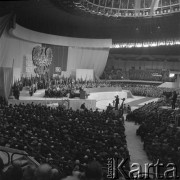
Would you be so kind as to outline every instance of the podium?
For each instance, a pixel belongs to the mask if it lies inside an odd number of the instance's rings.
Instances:
[[[80,99],[86,99],[86,91],[82,90],[80,92]]]
[[[176,126],[179,127],[180,127],[180,115],[177,115],[176,118]]]

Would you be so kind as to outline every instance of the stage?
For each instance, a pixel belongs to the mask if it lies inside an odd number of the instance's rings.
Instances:
[[[13,104],[25,103],[23,104],[31,103],[45,105],[52,107],[56,107],[59,105],[63,105],[67,108],[71,108],[74,110],[80,109],[80,107],[84,102],[87,109],[89,109],[95,110],[97,108],[97,104],[95,104],[99,101],[104,101],[109,102],[107,105],[110,103],[112,104],[112,102],[115,98],[116,95],[118,95],[120,100],[120,105],[121,103],[121,99],[123,98],[127,99],[128,98],[133,98],[133,97],[130,91],[122,91],[122,89],[118,88],[105,88],[93,88],[88,91],[89,95],[87,99],[73,98],[69,98],[65,97],[61,98],[46,98],[44,97],[45,93],[45,89],[39,90],[38,90],[31,96],[30,97],[29,92],[26,88],[22,91],[21,91],[19,100],[13,99],[9,99],[9,104]],[[103,89],[104,89],[105,92],[103,92]],[[108,92],[108,91],[112,91],[113,92]],[[89,91],[91,90],[92,92]]]

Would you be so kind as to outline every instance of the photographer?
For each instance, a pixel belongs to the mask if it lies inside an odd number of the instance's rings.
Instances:
[[[175,109],[175,105],[177,100],[177,95],[176,91],[174,91],[172,97],[172,109]]]
[[[117,96],[119,95],[115,96],[115,110],[118,110],[119,100],[119,96]]]

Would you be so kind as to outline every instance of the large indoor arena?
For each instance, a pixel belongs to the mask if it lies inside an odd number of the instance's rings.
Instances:
[[[7,1],[0,1],[0,180],[100,180],[117,179],[121,180],[130,179],[180,179],[180,173],[180,0],[21,0]]]

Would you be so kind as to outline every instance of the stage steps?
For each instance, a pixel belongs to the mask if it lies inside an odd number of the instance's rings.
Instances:
[[[45,95],[45,89],[40,89],[42,90],[38,90],[32,95],[35,97],[44,97]]]
[[[157,87],[168,88],[176,88],[176,83],[174,82],[166,82],[162,84]]]

